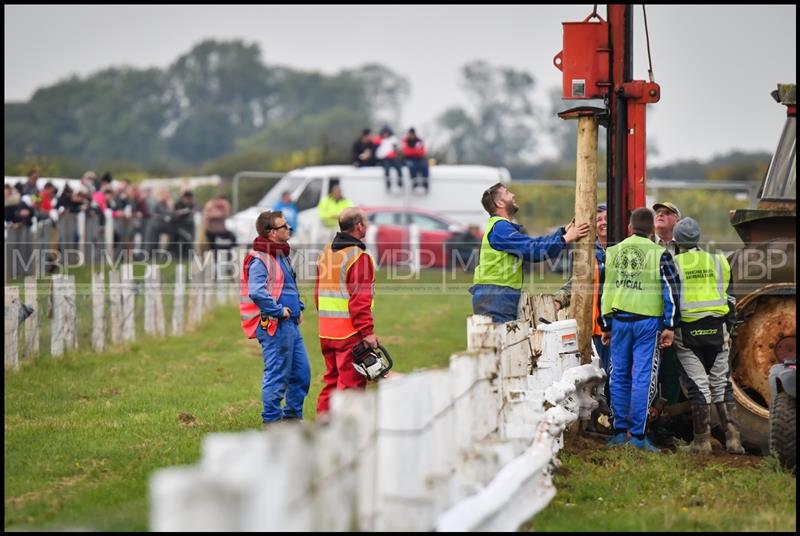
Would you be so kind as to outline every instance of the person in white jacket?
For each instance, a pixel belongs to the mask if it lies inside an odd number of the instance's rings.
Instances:
[[[384,126],[380,132],[381,140],[376,150],[376,157],[384,168],[387,192],[391,190],[390,168],[396,169],[397,173],[397,182],[398,188],[402,189],[403,185],[401,161],[398,156],[399,152],[399,143],[397,138],[389,126]]]

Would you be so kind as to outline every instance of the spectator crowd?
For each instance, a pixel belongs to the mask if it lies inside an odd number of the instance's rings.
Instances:
[[[105,228],[109,222],[113,228],[113,244],[115,253],[126,251],[139,258],[152,259],[158,251],[166,251],[179,258],[184,258],[197,242],[195,215],[198,211],[192,190],[183,186],[176,197],[169,189],[135,185],[127,179],[114,180],[109,171],[99,177],[92,171],[85,172],[76,187],[65,181],[60,191],[50,180],[41,186],[38,171],[30,170],[25,181],[4,185],[4,192],[6,255],[20,249],[24,263],[30,253],[32,244],[52,245],[56,241],[61,254],[80,243],[78,216],[84,214],[84,243],[105,245]],[[230,204],[223,196],[216,196],[203,206],[201,223],[209,249],[234,246],[236,237],[225,228],[225,221],[231,214]]]

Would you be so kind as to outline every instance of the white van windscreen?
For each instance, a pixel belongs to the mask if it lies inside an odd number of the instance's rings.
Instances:
[[[298,212],[316,207],[319,203],[322,190],[323,179],[317,178],[310,181],[305,187],[302,193],[298,197],[296,203]]]
[[[306,177],[292,175],[283,178],[269,190],[267,192],[262,199],[258,202],[257,206],[261,208],[272,208],[280,199],[283,192],[288,190],[292,193],[302,184]]]

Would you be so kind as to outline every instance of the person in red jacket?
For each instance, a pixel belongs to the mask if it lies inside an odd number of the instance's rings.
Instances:
[[[412,186],[415,190],[418,186],[422,186],[427,194],[429,187],[428,181],[429,171],[426,155],[426,151],[423,140],[417,136],[414,128],[410,128],[407,133],[402,142],[402,153],[412,179]],[[421,177],[418,183],[417,177]]]
[[[378,340],[374,332],[374,321],[372,312],[375,275],[374,261],[362,241],[366,234],[367,221],[363,211],[353,206],[343,210],[338,219],[340,231],[336,235],[331,244],[325,247],[318,260],[315,294],[315,301],[319,314],[319,333],[321,350],[326,364],[326,370],[323,380],[324,385],[318,399],[317,415],[328,412],[330,397],[334,390],[355,389],[364,389],[367,380],[353,368],[352,349],[363,342],[373,348],[377,348]]]

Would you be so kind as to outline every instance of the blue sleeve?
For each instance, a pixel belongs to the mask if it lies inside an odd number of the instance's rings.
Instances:
[[[667,250],[662,254],[660,262],[661,282],[664,305],[663,328],[675,329],[680,320],[680,306],[679,302],[680,288],[680,283],[672,255]]]
[[[520,232],[510,223],[506,221],[498,221],[490,232],[488,238],[489,243],[494,249],[512,254],[526,261],[537,262],[547,259],[555,259],[566,245],[563,238],[563,230],[560,228],[551,234],[536,238],[528,236]]]
[[[260,311],[265,312],[271,316],[278,317],[282,316],[283,306],[275,302],[271,295],[269,295],[266,289],[267,269],[265,265],[258,259],[253,259],[250,263],[249,269],[248,292],[249,296],[258,306]]]
[[[597,258],[598,266],[598,300],[599,308],[597,321],[599,326],[603,332],[609,331],[610,327],[606,318],[602,314],[602,306],[603,292],[605,273],[605,257],[603,254],[603,258]]]

